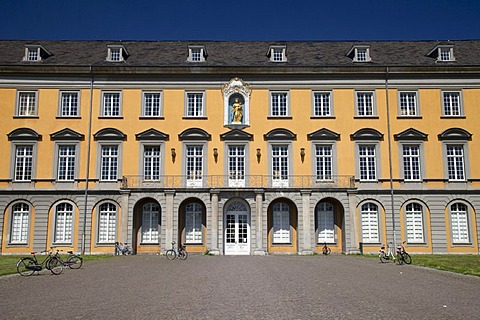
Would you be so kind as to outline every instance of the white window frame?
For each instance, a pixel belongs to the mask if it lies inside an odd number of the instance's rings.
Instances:
[[[369,62],[371,61],[370,52],[370,47],[366,46],[356,46],[354,49],[354,54],[353,61],[362,63],[365,62]]]
[[[286,46],[271,46],[269,50],[269,54],[270,60],[272,62],[280,63],[278,62],[287,62],[286,51]]]
[[[58,117],[80,117],[80,95],[78,91],[61,91],[59,98],[59,104]],[[64,99],[66,96],[67,100]]]
[[[144,91],[142,95],[142,117],[155,118],[163,117],[163,92],[159,91]]]
[[[204,62],[206,61],[205,56],[206,56],[205,52],[205,47],[203,46],[189,46],[188,49],[188,57],[187,61],[190,62]]]
[[[462,97],[462,93],[459,91],[442,91],[442,116],[445,117],[460,117],[464,116]],[[457,101],[456,102],[459,105],[455,105],[455,102],[455,101],[451,98],[456,97]]]
[[[378,161],[379,157],[378,152],[378,144],[366,143],[358,143],[358,159],[359,177],[360,181],[371,182],[378,181],[379,172],[378,171],[379,166]],[[363,148],[368,148],[367,153],[363,154],[362,153]],[[373,149],[373,155],[371,152]]]
[[[470,235],[469,207],[465,203],[455,202],[449,206],[449,212],[451,235],[451,241],[453,245],[458,244],[471,244]]]
[[[455,58],[453,52],[453,46],[439,46],[438,49],[437,62],[448,62],[455,61]]]
[[[201,203],[193,202],[186,205],[185,210],[185,244],[203,244],[203,209]]]
[[[145,144],[142,149],[143,149],[142,162],[143,160],[143,180],[148,181],[159,181],[161,177],[162,173],[162,160],[163,154],[162,149],[162,145],[158,144],[153,145]],[[155,152],[147,154],[148,149],[151,149]]]
[[[408,244],[414,244],[425,243],[424,226],[424,207],[420,203],[414,202],[410,202],[405,207],[405,219],[406,235],[406,239]]]
[[[78,144],[76,143],[70,144],[62,143],[57,145],[57,173],[56,180],[64,182],[64,181],[71,182],[76,178],[77,174],[77,169],[76,171],[77,166],[78,152]],[[73,153],[69,152],[66,154],[61,153],[63,148],[69,148],[70,152],[73,148]],[[65,174],[61,173],[62,168],[65,168]]]
[[[101,117],[107,117],[118,118],[122,116],[122,92],[118,91],[103,91],[101,97],[102,101],[101,102]],[[115,100],[118,100],[118,106],[116,105]],[[108,97],[108,102],[107,100]]]
[[[186,183],[187,187],[203,187],[203,177],[205,174],[204,148],[204,144],[186,144],[185,147],[185,165]]]
[[[312,94],[312,103],[313,109],[312,113],[314,117],[333,117],[333,104],[332,93],[329,91],[313,91]]]
[[[291,153],[290,148],[290,144],[285,143],[283,144],[273,144],[270,146],[271,152],[271,165],[272,183],[272,187],[289,187],[289,180],[291,172],[290,155]]]
[[[192,118],[205,117],[206,113],[205,102],[205,92],[201,91],[187,91],[185,94],[185,117],[190,118]],[[195,97],[194,101],[190,99],[191,97]],[[201,96],[201,98],[198,97]]]
[[[70,202],[61,202],[55,206],[54,237],[54,243],[59,244],[69,244],[73,242],[73,235],[74,213],[75,208]]]
[[[14,146],[14,155],[13,176],[13,180],[17,182],[30,182],[34,177],[35,168],[36,152],[36,144],[30,143],[15,143]],[[23,148],[23,152],[19,153]]]
[[[125,61],[125,57],[128,56],[128,52],[124,46],[122,45],[108,45],[107,48],[108,48],[106,60],[110,62],[121,62]]]
[[[229,144],[227,147],[227,161],[228,183],[229,187],[245,187],[246,166],[247,162],[247,154],[246,145],[234,144]]]
[[[398,94],[398,115],[404,117],[415,117],[419,116],[418,97],[418,93],[413,91],[400,91]]]
[[[447,177],[449,181],[466,181],[467,177],[466,166],[466,145],[462,143],[445,143],[446,167]],[[454,153],[450,153],[453,149]],[[461,153],[457,153],[460,149]]]
[[[322,202],[317,205],[316,209],[317,229],[317,244],[330,243],[335,243],[335,207],[330,203],[326,202]]]
[[[315,173],[317,181],[329,181],[333,179],[334,153],[333,144],[314,144],[315,156]]]
[[[10,231],[9,244],[20,244],[24,245],[28,244],[29,238],[30,225],[31,213],[31,207],[28,203],[22,202],[18,202],[11,206],[11,215]]]
[[[420,144],[401,144],[402,150],[403,175],[405,181],[422,181],[422,163],[421,152],[422,152]],[[415,151],[416,149],[416,155]]]
[[[376,203],[368,202],[363,204],[362,205],[360,211],[361,226],[362,232],[362,243],[380,243],[380,227],[379,218],[380,216],[379,207]]]
[[[270,116],[273,117],[289,117],[290,115],[290,105],[289,92],[287,91],[271,91],[269,96],[270,100]],[[284,97],[284,101],[282,101],[281,97]]]
[[[159,244],[159,235],[160,213],[160,206],[156,203],[150,202],[143,205],[142,210],[142,224],[141,243],[150,244]]]
[[[112,143],[103,143],[99,145],[99,180],[102,182],[115,182],[119,179],[120,173],[121,146],[120,144]],[[116,148],[116,155],[111,152],[104,154],[104,149],[106,150],[108,148]],[[105,164],[108,172],[105,176],[103,172],[104,166]]]
[[[118,206],[111,202],[105,202],[100,204],[98,208],[98,243],[103,244],[111,244],[115,243],[116,239],[118,211]]]
[[[375,92],[371,91],[355,91],[355,115],[358,117],[373,117],[377,116],[376,103],[376,97]],[[368,105],[367,97],[370,97],[371,106]]]
[[[17,99],[15,115],[19,117],[38,117],[38,91],[28,90],[30,91],[22,90],[17,92]],[[26,97],[26,102],[25,100]]]
[[[289,244],[292,242],[291,237],[291,220],[290,207],[287,203],[281,202],[276,202],[272,207],[272,244]]]

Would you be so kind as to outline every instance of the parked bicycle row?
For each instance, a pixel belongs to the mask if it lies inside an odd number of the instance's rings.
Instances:
[[[394,263],[396,262],[400,265],[404,263],[406,264],[410,264],[412,263],[412,259],[410,255],[406,252],[405,247],[404,248],[405,241],[401,244],[397,246],[395,254],[393,252],[390,248],[391,248],[390,243],[382,246],[379,252],[379,257],[381,262],[384,263],[388,261],[393,261]]]
[[[37,257],[38,251],[31,251],[32,257],[23,257],[17,262],[16,269],[19,274],[23,276],[31,276],[33,273],[42,271],[44,269],[50,270],[54,275],[58,275],[62,273],[65,267],[72,269],[79,269],[83,263],[83,258],[79,255],[72,252],[74,251],[67,251],[67,257],[65,258],[59,253],[63,250],[59,250],[51,246],[50,250],[41,251],[40,253],[45,253],[45,258],[41,258]]]

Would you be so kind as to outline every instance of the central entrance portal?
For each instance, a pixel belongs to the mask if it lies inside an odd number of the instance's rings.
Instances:
[[[229,205],[225,214],[225,255],[250,255],[250,228],[249,213],[245,204],[238,201],[236,201]]]

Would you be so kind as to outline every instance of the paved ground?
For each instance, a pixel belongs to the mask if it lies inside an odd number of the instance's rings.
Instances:
[[[380,319],[388,318],[409,319],[480,319],[480,278],[460,275],[417,267],[382,264],[377,260],[354,256],[199,256],[191,256],[185,261],[169,261],[163,256],[128,256],[88,262],[79,270],[65,270],[63,274],[55,276],[45,272],[30,277],[10,276],[0,278],[0,319],[31,318],[32,314],[39,318],[62,319],[213,319]]]

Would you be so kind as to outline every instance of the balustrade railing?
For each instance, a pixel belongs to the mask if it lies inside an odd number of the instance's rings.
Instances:
[[[355,188],[355,180],[353,176],[331,176],[330,179],[318,179],[314,176],[305,176],[301,175],[285,176],[259,175],[247,175],[233,178],[227,175],[212,175],[193,177],[190,176],[170,175],[159,176],[154,179],[147,179],[143,176],[138,176],[129,175],[123,176],[122,183],[122,188],[126,189],[147,188],[222,188],[316,188]]]

